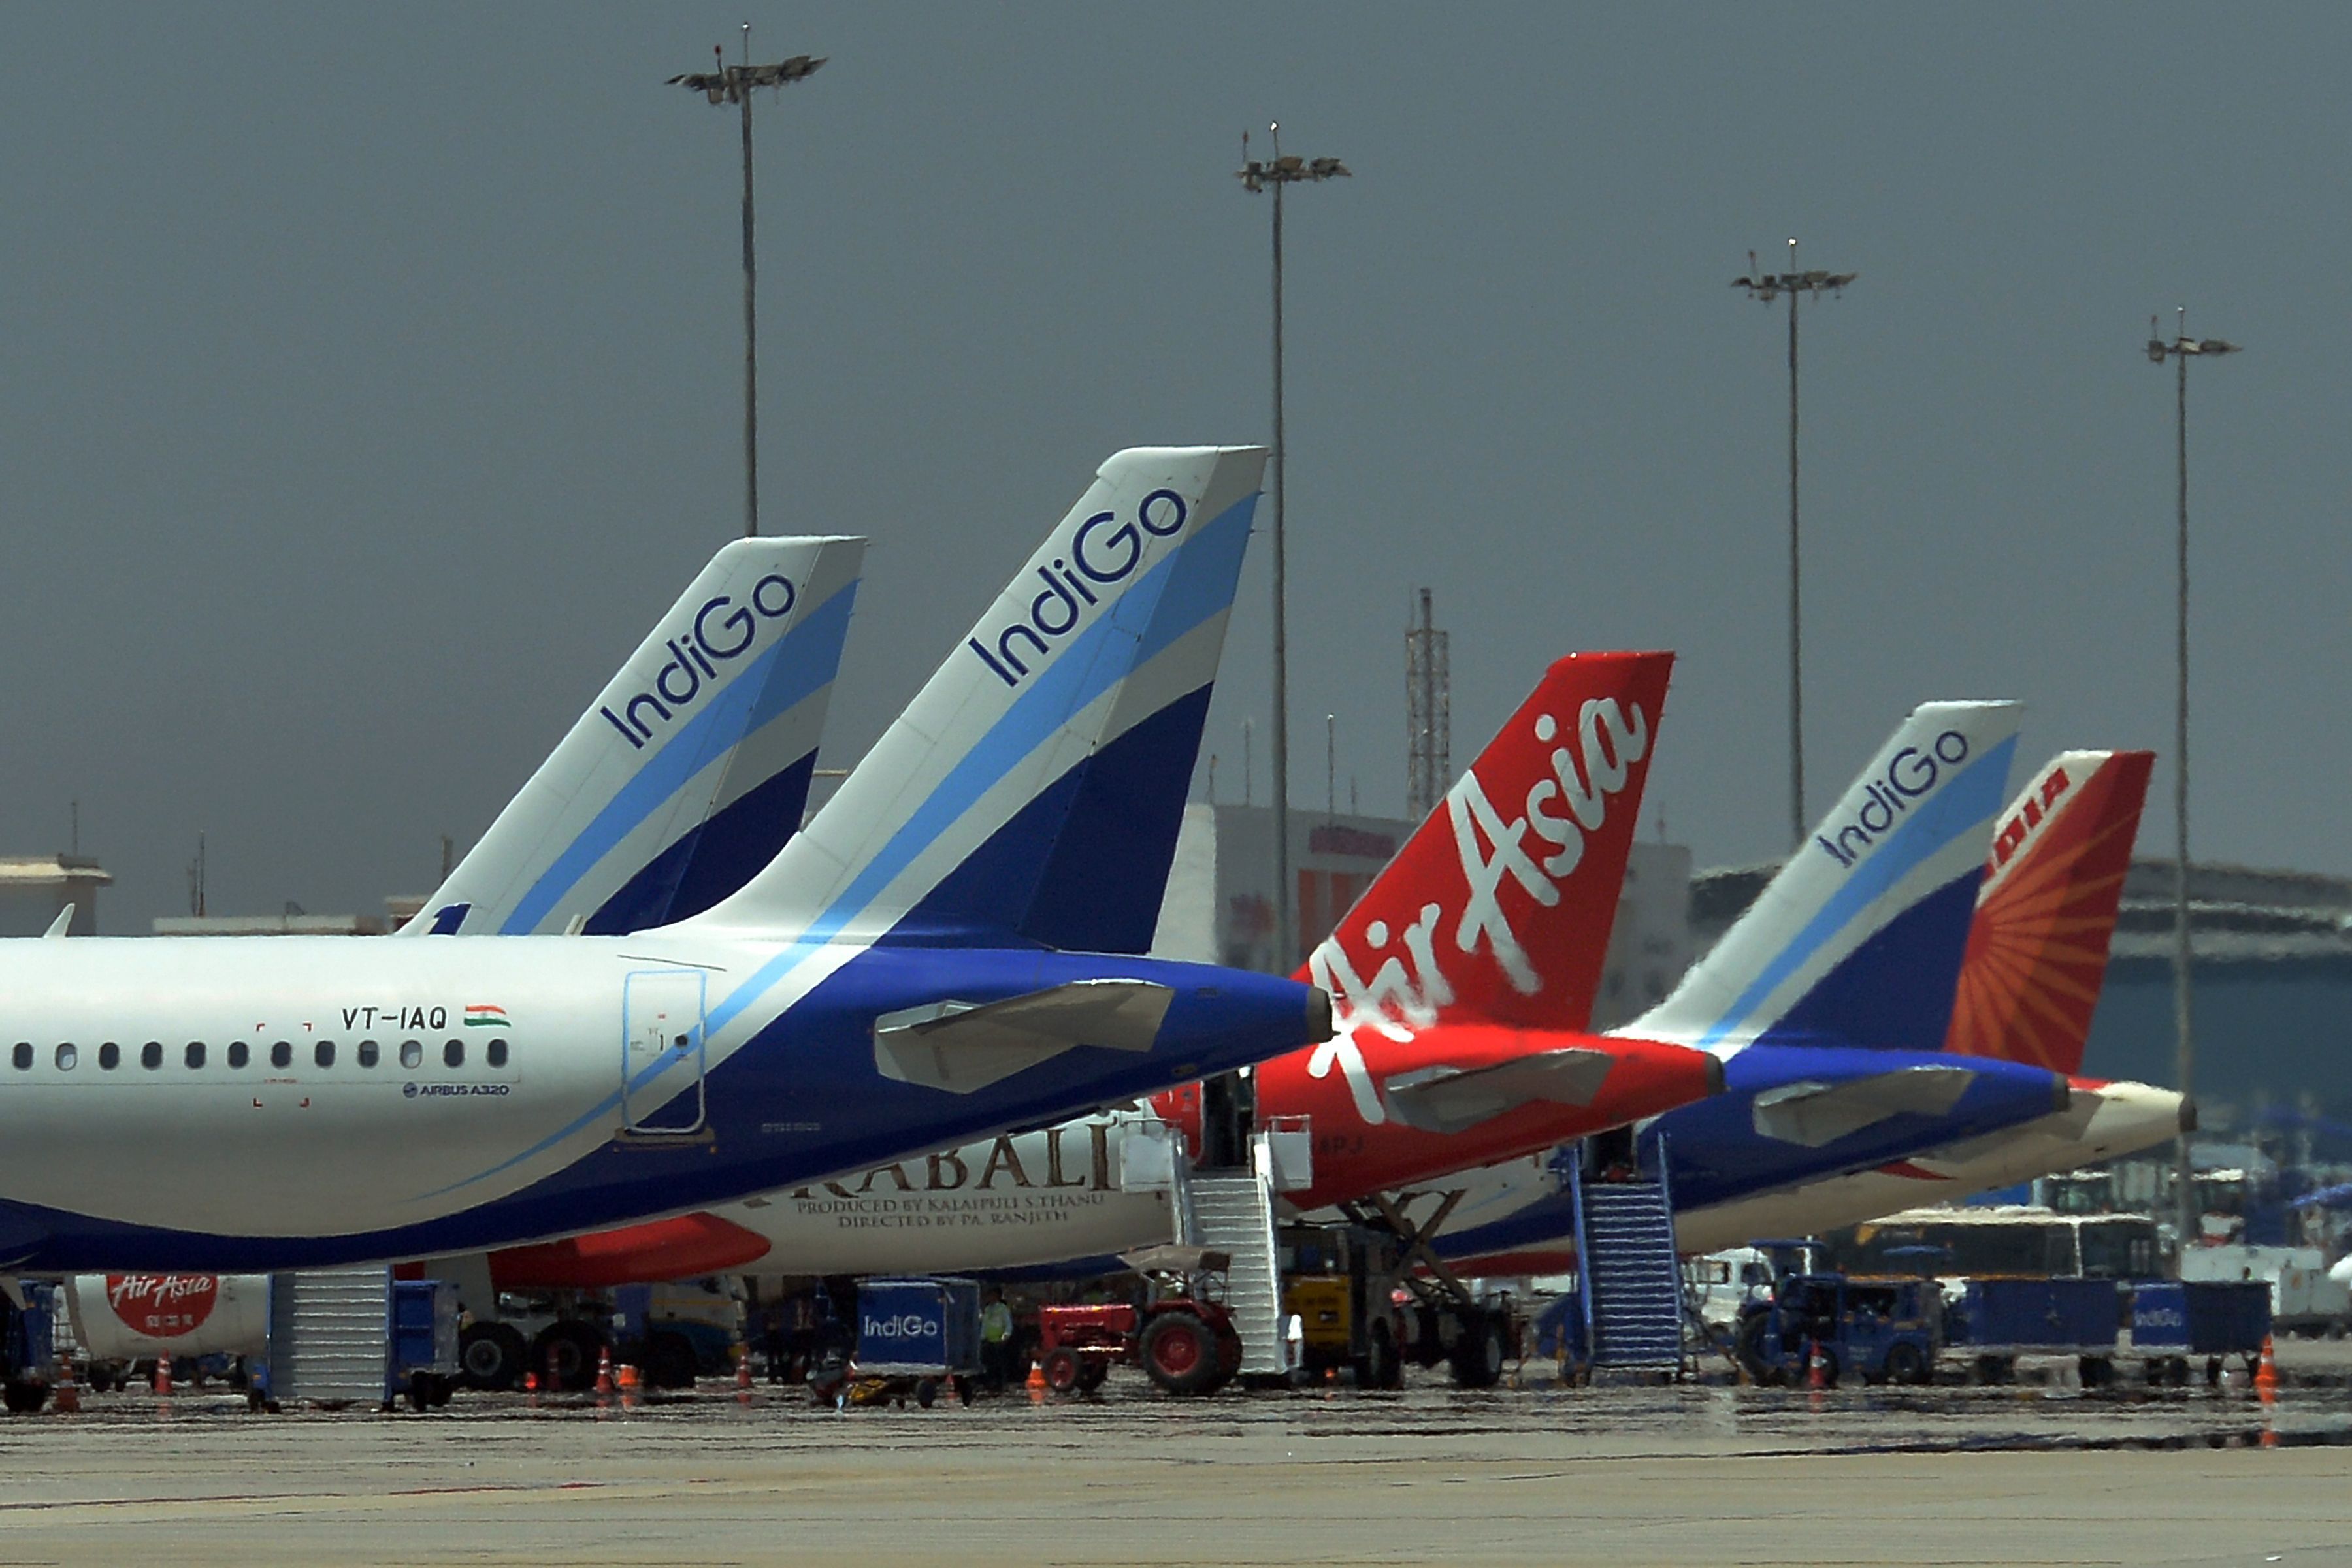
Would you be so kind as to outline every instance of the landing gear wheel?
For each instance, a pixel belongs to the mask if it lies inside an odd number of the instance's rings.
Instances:
[[[1139,1341],[1139,1354],[1148,1375],[1166,1393],[1181,1395],[1205,1394],[1219,1377],[1220,1364],[1215,1336],[1203,1320],[1190,1311],[1170,1310],[1150,1320]]]
[[[1082,1385],[1084,1368],[1076,1353],[1065,1347],[1057,1347],[1045,1353],[1039,1364],[1045,1383],[1049,1390],[1056,1394],[1068,1394],[1078,1391]]]
[[[530,1348],[520,1332],[505,1323],[474,1323],[462,1330],[459,1341],[459,1374],[467,1387],[492,1392],[510,1391],[521,1383]]]
[[[694,1349],[687,1340],[676,1333],[663,1332],[651,1336],[646,1348],[646,1379],[653,1387],[669,1389],[689,1389],[693,1387],[698,1368]]]
[[[1491,1388],[1500,1380],[1507,1354],[1502,1323],[1483,1312],[1465,1318],[1448,1361],[1454,1384],[1465,1389]]]
[[[576,1320],[564,1320],[550,1325],[535,1339],[531,1352],[533,1361],[554,1392],[583,1393],[593,1386],[599,1357],[608,1348],[593,1325]]]
[[[1885,1377],[1892,1384],[1905,1386],[1923,1384],[1929,1380],[1929,1368],[1926,1355],[1919,1346],[1907,1342],[1899,1342],[1889,1347],[1884,1363]]]

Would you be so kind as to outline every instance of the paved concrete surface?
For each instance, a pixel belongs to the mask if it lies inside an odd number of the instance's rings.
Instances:
[[[248,1415],[228,1402],[179,1397],[166,1417],[146,1394],[91,1398],[83,1415],[0,1422],[0,1562],[739,1563],[851,1558],[872,1564],[1517,1563],[1647,1564],[2327,1563],[2352,1563],[2352,1394],[2295,1388],[2268,1407],[2242,1393],[2086,1398],[2070,1390],[1841,1391],[1825,1395],[1721,1388],[1499,1391],[1474,1396],[1427,1383],[1400,1395],[1333,1391],[1171,1404],[1121,1377],[1097,1401],[1035,1405],[1021,1395],[958,1408],[827,1412],[761,1390],[748,1408],[719,1392],[628,1409],[463,1398],[440,1415]]]

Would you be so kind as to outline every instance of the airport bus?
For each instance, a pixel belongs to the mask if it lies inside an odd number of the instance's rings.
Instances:
[[[2035,1205],[1995,1205],[1979,1207],[1936,1207],[1905,1211],[1840,1232],[1829,1241],[1834,1266],[1850,1274],[1915,1274],[1924,1261],[1937,1275],[1978,1278],[2008,1276],[2145,1279],[2159,1275],[2162,1262],[2156,1221],[2148,1215],[2129,1214],[2068,1214]],[[1935,1248],[1932,1254],[1906,1249]]]

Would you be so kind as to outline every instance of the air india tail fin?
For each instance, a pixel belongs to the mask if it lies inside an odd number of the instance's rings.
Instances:
[[[793,932],[803,946],[841,940],[949,944],[1008,941],[1082,947],[1097,925],[1130,952],[1147,946],[1165,883],[1250,526],[1265,452],[1256,447],[1137,448],[1117,454],[905,711],[802,832],[740,891],[698,918],[711,929]]]
[[[1938,702],[1916,709],[1757,900],[1662,1004],[1619,1031],[1629,1036],[1697,1046],[1726,1055],[1752,1043],[1873,1047],[1934,1052],[1943,1047],[1994,816],[2005,795],[2021,710],[2011,702]]]
[[[1539,685],[1309,958],[1306,972],[1347,1015],[1383,1016],[1406,1028],[1468,1019],[1573,1030],[1588,1023],[1621,893],[1674,656],[1666,652],[1572,654],[1550,666]]]
[[[617,933],[668,923],[709,907],[765,865],[800,826],[862,563],[863,539],[757,538],[732,542],[717,553],[401,934],[562,932]]]
[[[2123,887],[2152,770],[2152,752],[2066,752],[2049,763],[2000,818],[1970,928],[1946,1048],[1955,1053],[2015,1061],[2069,1075],[2078,1072],[2103,983]]]

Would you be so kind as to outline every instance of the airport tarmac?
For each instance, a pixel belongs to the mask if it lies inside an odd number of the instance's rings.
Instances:
[[[2267,1406],[2242,1391],[2089,1397],[2067,1389],[1789,1392],[1714,1387],[1455,1391],[1433,1379],[1394,1394],[1335,1389],[1170,1403],[1123,1375],[1095,1400],[1036,1403],[1021,1394],[959,1407],[831,1411],[763,1386],[743,1405],[726,1388],[622,1407],[466,1395],[438,1415],[250,1415],[226,1398],[89,1396],[84,1414],[0,1423],[0,1561],[735,1563],[814,1557],[881,1564],[1509,1563],[1643,1564],[2311,1563],[2352,1562],[2352,1392],[2293,1387]]]

